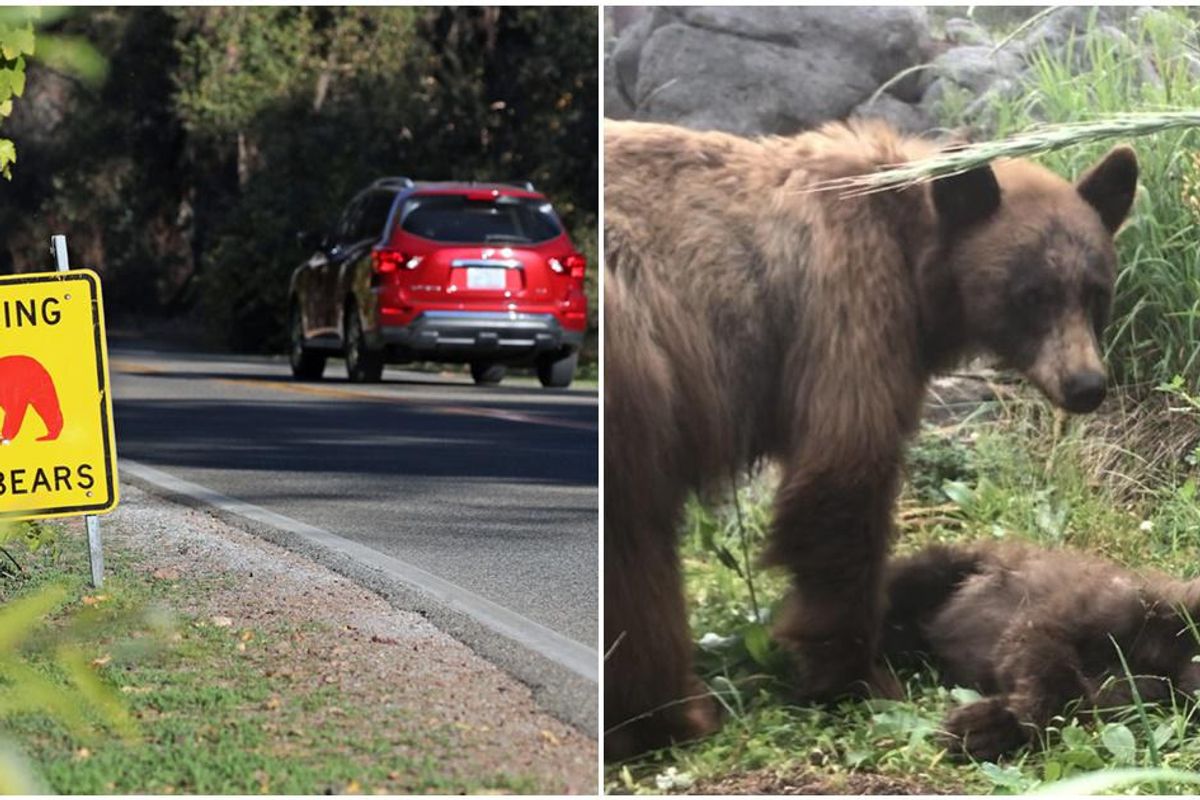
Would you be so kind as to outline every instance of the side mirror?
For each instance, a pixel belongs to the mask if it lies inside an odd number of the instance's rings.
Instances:
[[[310,251],[319,250],[324,251],[326,248],[327,238],[324,234],[313,231],[302,231],[297,233],[297,241],[303,249]]]

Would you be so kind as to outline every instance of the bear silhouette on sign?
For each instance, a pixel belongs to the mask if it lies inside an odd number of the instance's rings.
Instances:
[[[51,441],[57,438],[63,428],[63,420],[57,393],[51,376],[40,362],[28,356],[0,357],[0,409],[3,413],[3,426],[0,430],[0,443],[8,443],[15,439],[21,428],[28,409],[32,407],[44,423],[47,433],[37,441]]]

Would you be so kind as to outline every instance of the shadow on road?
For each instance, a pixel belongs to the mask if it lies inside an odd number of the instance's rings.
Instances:
[[[449,390],[454,396],[455,404],[484,406],[500,402],[507,408],[514,408],[521,404],[513,402],[507,398],[528,397],[532,394],[552,398],[579,398],[581,405],[587,405],[587,399],[598,397],[595,389],[576,390],[525,386],[493,386],[479,387],[467,382],[448,382],[441,377],[395,379],[385,376],[381,381],[371,384],[352,383],[347,379],[332,378],[316,381],[298,381],[289,375],[240,371],[185,371],[145,370],[134,367],[118,368],[114,371],[119,373],[171,380],[216,380],[239,383],[254,383],[278,386],[282,389],[304,391],[309,389],[318,394],[322,389],[358,392],[365,399],[399,402],[431,402],[430,398],[420,395],[407,396],[399,394],[371,393],[371,387],[413,387]],[[544,410],[548,407],[530,398],[524,405],[531,412]]]
[[[594,432],[441,412],[403,403],[249,401],[151,400],[118,400],[114,407],[120,454],[152,465],[290,472],[361,473],[381,475],[532,481],[550,485],[597,485],[598,442]],[[530,408],[542,415],[565,413],[582,420],[595,420],[596,409],[567,408],[548,410],[544,405]]]

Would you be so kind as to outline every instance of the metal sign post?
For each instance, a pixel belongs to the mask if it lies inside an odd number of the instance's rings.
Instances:
[[[89,557],[91,572],[91,583],[94,588],[100,588],[103,582],[104,564],[100,523],[99,517],[95,515],[85,515],[85,520],[89,549]],[[51,246],[58,271],[65,272],[69,270],[69,266],[66,239],[65,235],[52,235],[51,240]]]

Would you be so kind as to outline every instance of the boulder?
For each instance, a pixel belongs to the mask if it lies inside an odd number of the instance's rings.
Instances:
[[[934,61],[931,70],[935,76],[959,87],[974,95],[982,95],[997,80],[1014,78],[1025,65],[1020,57],[1003,49],[997,50],[990,46],[978,45],[969,45],[954,48],[945,52]]]
[[[992,38],[983,27],[971,20],[959,17],[955,17],[946,21],[944,25],[944,31],[947,41],[955,45],[992,45]]]
[[[655,29],[671,18],[670,12],[662,8],[655,8],[648,13],[644,13],[625,29],[613,47],[610,59],[612,73],[615,82],[614,89],[623,99],[626,105],[633,107],[633,97],[637,86],[639,65],[643,48],[648,38]],[[606,86],[606,98],[609,90]]]
[[[627,119],[633,115],[633,108],[628,100],[620,90],[613,59],[610,57],[605,59],[603,67],[604,71],[603,77],[604,81],[604,117],[614,119]]]
[[[747,135],[791,133],[831,120],[845,118],[884,82],[924,59],[929,34],[924,9],[900,7],[731,7],[663,7],[634,24],[622,35],[612,56],[619,89],[632,104],[635,118],[678,123],[700,129],[719,129]],[[890,88],[894,95],[914,100],[921,95],[919,74]]]
[[[935,121],[926,114],[924,109],[902,101],[884,92],[873,100],[869,99],[854,108],[850,116],[854,118],[877,119],[886,121],[900,132],[912,135],[919,135],[929,133],[937,127]]]

